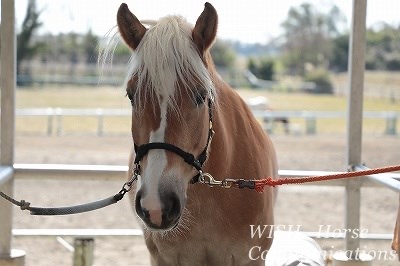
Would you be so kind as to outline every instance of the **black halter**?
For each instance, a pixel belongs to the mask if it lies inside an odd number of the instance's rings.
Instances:
[[[179,156],[188,164],[194,167],[199,173],[192,178],[190,182],[192,184],[197,183],[199,178],[202,167],[207,158],[207,152],[211,142],[214,133],[212,125],[213,118],[212,113],[212,103],[210,99],[208,101],[209,122],[209,126],[208,137],[207,142],[202,152],[196,157],[191,153],[183,151],[182,149],[172,144],[161,142],[155,142],[143,144],[138,146],[134,143],[134,147],[136,154],[134,164],[138,166],[143,158],[150,150],[157,149],[161,149],[169,151],[174,153]]]

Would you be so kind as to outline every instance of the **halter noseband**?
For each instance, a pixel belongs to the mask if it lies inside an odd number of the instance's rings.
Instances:
[[[207,152],[211,142],[214,133],[212,125],[213,118],[212,113],[212,103],[210,99],[208,99],[209,124],[208,138],[205,146],[202,152],[196,157],[191,153],[183,151],[182,149],[172,144],[161,142],[154,142],[143,144],[139,146],[134,144],[136,155],[134,162],[135,166],[139,166],[140,162],[143,158],[150,150],[157,149],[161,149],[169,151],[174,153],[179,156],[188,164],[194,167],[199,173],[194,176],[190,181],[191,184],[197,183],[199,180],[200,174],[202,171],[202,167],[205,162],[207,158]],[[138,171],[139,167],[135,170]]]

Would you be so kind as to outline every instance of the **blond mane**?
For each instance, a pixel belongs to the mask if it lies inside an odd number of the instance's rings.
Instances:
[[[135,97],[135,107],[142,109],[144,102],[148,102],[149,100],[156,101],[160,104],[162,99],[167,99],[169,106],[176,110],[176,97],[180,95],[176,90],[178,83],[184,87],[193,98],[200,88],[207,92],[210,98],[214,99],[215,93],[215,89],[211,78],[192,40],[192,27],[182,16],[168,16],[156,21],[143,21],[144,24],[149,26],[147,31],[136,50],[132,52],[128,65],[124,85],[126,87],[130,79],[135,75],[138,79],[134,97]],[[118,31],[112,35],[99,60],[100,64],[104,65],[108,58],[112,60],[113,53],[120,38]]]

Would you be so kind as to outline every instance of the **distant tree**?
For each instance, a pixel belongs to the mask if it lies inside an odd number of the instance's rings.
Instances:
[[[118,64],[126,64],[128,63],[131,56],[132,52],[126,45],[122,43],[118,43],[115,48],[113,56],[113,62],[117,63]]]
[[[325,69],[319,68],[308,72],[307,73],[304,79],[307,82],[311,82],[315,83],[316,87],[314,91],[310,91],[314,93],[327,94],[334,94],[333,87],[328,71]]]
[[[234,64],[236,59],[236,55],[233,49],[226,43],[220,40],[217,40],[211,49],[211,54],[215,64],[218,67],[225,67],[229,68],[233,67]]]
[[[366,39],[366,70],[379,70],[400,71],[400,26],[395,26],[384,23],[382,23],[372,27],[367,30]],[[349,34],[345,33],[333,39],[333,45],[332,54],[329,61],[329,68],[335,71],[346,71],[348,62]]]
[[[24,60],[28,60],[32,58],[39,50],[44,44],[42,43],[38,43],[32,44],[32,37],[37,30],[42,26],[42,22],[39,21],[39,17],[42,11],[37,11],[36,0],[29,0],[25,17],[22,24],[21,30],[19,34],[17,34],[17,60],[16,65],[17,71],[17,75],[21,74],[21,64]]]
[[[312,5],[308,3],[304,3],[298,7],[293,7],[289,10],[287,19],[282,24],[285,39],[284,46],[284,55],[283,60],[290,73],[303,75],[304,76],[306,72],[305,65],[310,64],[316,67],[326,67],[332,51],[332,38],[338,35],[340,28],[340,23],[344,22],[345,18],[336,6],[332,6],[329,12],[325,14],[319,11]]]
[[[66,39],[64,44],[65,50],[67,54],[70,65],[69,74],[71,77],[75,76],[76,65],[78,64],[79,60],[80,48],[81,48],[78,41],[79,35],[73,32],[71,32],[66,35]]]
[[[349,35],[348,33],[338,36],[333,39],[333,45],[332,52],[331,56],[329,60],[329,68],[333,70],[333,71],[342,72],[347,71],[348,65],[349,39]]]
[[[381,70],[400,71],[400,24],[398,27],[383,23],[367,30],[367,34],[366,39],[367,39],[366,60],[366,68],[372,70]]]
[[[73,65],[77,64],[79,60],[78,61],[79,52],[81,51],[79,51],[81,47],[79,45],[78,38],[79,38],[78,34],[74,33],[75,32],[71,32],[67,34],[65,42],[65,48],[67,55],[68,53],[69,62]]]
[[[400,71],[400,55],[398,52],[397,54],[390,58],[387,58],[386,63],[386,70],[393,71]]]
[[[257,60],[253,58],[249,58],[247,66],[248,66],[248,68],[257,78],[265,80],[273,80],[274,78],[275,71],[274,66],[275,68],[275,63],[273,59],[269,58],[262,58],[258,60]]]
[[[256,60],[255,59],[251,57],[251,58],[248,59],[247,66],[248,70],[251,72],[252,72],[255,76],[257,71],[258,73],[258,67],[256,63]]]
[[[93,34],[91,29],[89,29],[89,30],[85,35],[83,39],[83,47],[86,60],[86,63],[89,64],[95,64],[97,63],[98,51],[97,52],[98,46],[98,37]]]

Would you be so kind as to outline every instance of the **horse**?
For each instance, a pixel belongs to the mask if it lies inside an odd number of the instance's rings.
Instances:
[[[145,242],[150,254],[151,265],[265,265],[262,259],[253,260],[248,254],[252,250],[268,251],[273,241],[273,232],[259,237],[251,233],[251,226],[272,226],[274,222],[274,201],[276,194],[275,188],[266,188],[262,194],[250,190],[218,187],[211,188],[198,182],[207,177],[217,181],[228,177],[260,179],[267,176],[277,178],[278,174],[277,160],[273,144],[241,97],[218,76],[209,50],[216,38],[218,19],[217,10],[209,3],[205,3],[204,9],[193,26],[181,16],[168,16],[147,24],[143,23],[131,12],[126,4],[121,4],[117,13],[117,28],[122,39],[132,51],[125,82],[127,96],[132,103],[132,136],[134,147],[130,161],[130,179],[133,175],[135,182],[130,194],[133,209],[143,229]]]

